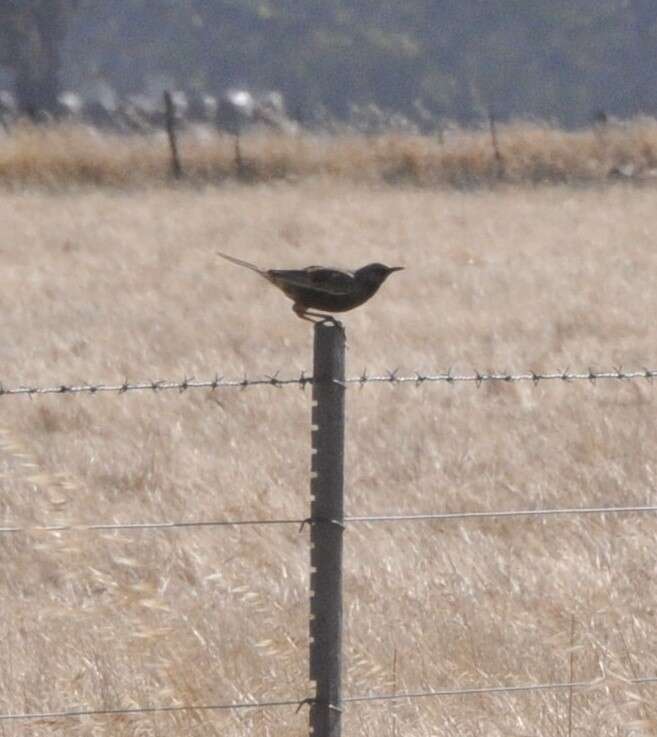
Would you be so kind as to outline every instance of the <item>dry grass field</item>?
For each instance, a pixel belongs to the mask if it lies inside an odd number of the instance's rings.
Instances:
[[[637,118],[631,121],[571,131],[538,122],[517,121],[497,126],[498,160],[488,127],[476,130],[448,127],[438,137],[393,133],[368,136],[346,131],[339,135],[308,133],[292,136],[260,131],[243,136],[240,145],[241,160],[237,159],[234,136],[222,135],[207,127],[194,129],[180,135],[181,160],[187,180],[196,184],[215,184],[235,179],[252,183],[278,181],[298,182],[319,176],[352,183],[406,185],[425,187],[447,186],[464,189],[497,183],[593,183],[615,178],[653,181],[657,175],[657,121],[651,118]],[[11,187],[35,185],[60,190],[63,184],[70,186],[104,185],[120,188],[158,184],[168,177],[170,168],[168,143],[164,131],[143,135],[112,135],[69,122],[43,128],[20,124],[8,135],[0,129],[0,184]]]
[[[288,300],[250,273],[214,257],[217,248],[266,265],[360,265],[374,259],[405,266],[368,305],[346,316],[349,374],[381,370],[560,369],[656,366],[657,190],[632,186],[524,188],[460,191],[384,187],[319,179],[305,183],[189,188],[6,190],[0,195],[0,257],[2,261],[0,376],[4,385],[268,374],[280,369],[282,378],[311,368],[312,327],[293,316]],[[354,695],[435,688],[601,679],[596,687],[584,690],[452,697],[348,706],[343,733],[352,737],[609,737],[656,734],[655,686],[632,686],[628,678],[657,675],[656,519],[649,515],[605,516],[352,525],[346,532],[346,694]],[[308,530],[246,527],[160,531],[0,534],[0,713],[301,698],[307,695]],[[211,392],[0,398],[0,520],[4,525],[305,517],[308,509],[310,391],[265,387]],[[347,511],[351,514],[488,510],[657,503],[657,387],[645,382],[401,386],[375,385],[348,389]],[[198,712],[0,723],[0,737],[72,735],[120,737],[301,736],[307,732],[307,709],[282,708],[235,712]]]

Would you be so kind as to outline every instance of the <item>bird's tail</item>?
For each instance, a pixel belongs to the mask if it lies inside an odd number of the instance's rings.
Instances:
[[[217,250],[216,254],[225,259],[236,264],[254,271],[262,276],[266,276],[266,270],[262,269],[255,265],[251,263],[226,254],[218,251]]]

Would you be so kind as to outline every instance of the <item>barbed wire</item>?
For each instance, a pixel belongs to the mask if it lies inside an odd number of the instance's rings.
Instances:
[[[500,382],[504,383],[525,382],[539,383],[549,381],[569,382],[574,381],[587,381],[594,383],[599,380],[619,380],[624,381],[641,379],[651,381],[657,377],[657,370],[645,368],[634,370],[624,370],[620,367],[612,370],[597,371],[592,369],[574,372],[567,369],[562,371],[544,372],[529,371],[521,372],[501,372],[497,371],[481,372],[475,369],[470,373],[455,373],[450,369],[445,372],[427,373],[416,372],[406,375],[400,375],[398,371],[389,371],[381,375],[370,375],[365,372],[359,377],[353,377],[345,380],[344,384],[367,384],[371,383],[412,384],[419,386],[425,383],[442,382],[450,384],[462,382],[473,383],[478,386],[487,382]]]
[[[211,379],[184,378],[180,380],[152,380],[133,382],[126,380],[119,383],[59,383],[51,385],[25,385],[7,386],[0,383],[0,397],[17,396],[60,395],[109,393],[124,394],[131,392],[150,392],[154,393],[172,391],[184,392],[195,389],[215,390],[224,389],[243,389],[259,386],[282,388],[288,386],[298,386],[303,389],[315,381],[302,370],[297,377],[279,378],[279,372],[261,377],[226,378],[218,375]],[[451,369],[444,372],[400,374],[398,370],[388,371],[383,374],[369,374],[365,371],[359,376],[350,377],[341,382],[344,386],[386,383],[396,385],[411,385],[420,386],[427,383],[472,383],[478,386],[488,382],[514,383],[519,382],[530,382],[536,384],[543,382],[558,381],[566,383],[576,381],[588,381],[592,383],[608,380],[644,380],[651,381],[657,377],[657,369],[625,370],[618,368],[611,370],[562,371],[544,372],[529,371],[521,372],[482,372],[475,370],[469,373],[454,373]]]
[[[0,396],[31,396],[53,394],[84,394],[113,393],[122,394],[142,391],[155,393],[170,391],[184,392],[195,389],[215,390],[233,388],[243,389],[256,386],[272,386],[278,388],[290,385],[296,385],[302,388],[314,381],[302,371],[297,377],[279,379],[278,373],[254,378],[247,377],[228,379],[218,375],[211,379],[184,378],[180,380],[153,380],[134,382],[126,380],[121,383],[90,383],[68,384],[64,383],[46,386],[22,385],[10,387],[0,384]]]
[[[98,716],[117,716],[194,711],[214,711],[256,709],[268,709],[288,706],[295,707],[297,712],[304,706],[313,704],[315,699],[309,698],[296,699],[270,700],[260,702],[250,701],[246,702],[188,705],[154,706],[105,709],[78,709],[33,713],[0,714],[0,722],[9,721],[27,721]],[[554,682],[536,683],[502,686],[480,686],[457,688],[449,688],[420,691],[397,692],[390,694],[369,694],[343,697],[342,703],[386,702],[396,700],[413,700],[457,696],[519,694],[550,690],[581,689],[594,688],[607,685],[608,679],[604,672],[599,678],[588,681]],[[626,679],[618,676],[614,679],[630,685],[647,685],[657,683],[657,676]]]
[[[449,521],[462,520],[546,517],[562,516],[657,513],[657,505],[624,506],[557,508],[530,510],[513,510],[401,514],[347,515],[338,524],[344,524],[432,521]],[[305,526],[328,521],[309,518],[299,518],[181,521],[114,523],[64,524],[25,526],[0,526],[0,534],[25,533],[46,533],[83,531],[112,531],[167,530],[205,528],[259,526],[297,526],[301,529]]]

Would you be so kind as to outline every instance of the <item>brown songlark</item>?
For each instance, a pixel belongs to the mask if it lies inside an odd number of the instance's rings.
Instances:
[[[314,322],[313,317],[322,320],[329,318],[332,313],[348,311],[364,303],[372,297],[391,273],[404,267],[389,267],[379,263],[372,263],[354,271],[316,266],[311,266],[301,269],[262,269],[248,262],[217,251],[219,256],[241,266],[252,270],[282,290],[293,302],[293,310],[300,318]],[[313,313],[309,310],[321,310]]]

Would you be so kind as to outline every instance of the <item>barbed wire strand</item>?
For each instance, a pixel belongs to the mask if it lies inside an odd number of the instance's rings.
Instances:
[[[445,372],[430,373],[426,374],[418,372],[408,375],[399,375],[398,371],[389,371],[382,375],[369,375],[365,372],[359,377],[347,378],[343,383],[348,384],[388,383],[395,384],[410,384],[421,385],[428,382],[438,382],[453,383],[464,382],[479,385],[486,382],[531,382],[535,384],[547,381],[587,381],[594,383],[599,380],[618,380],[622,381],[643,379],[650,381],[657,377],[657,370],[645,368],[637,370],[624,370],[620,367],[612,370],[598,371],[591,369],[573,372],[568,369],[563,371],[545,372],[526,371],[522,372],[498,372],[494,371],[482,372],[475,370],[467,374],[454,373],[451,369]]]
[[[211,379],[198,380],[194,378],[184,378],[180,380],[156,380],[133,382],[126,380],[121,383],[91,383],[69,384],[63,383],[49,386],[23,385],[11,387],[0,384],[0,396],[31,396],[53,394],[80,394],[115,393],[120,394],[143,391],[156,393],[170,391],[184,392],[188,390],[199,389],[215,390],[227,388],[233,388],[244,389],[249,387],[266,385],[278,388],[290,385],[295,385],[303,387],[307,384],[312,384],[313,380],[302,371],[299,376],[285,379],[278,378],[278,374],[256,378],[226,379],[218,375]]]
[[[126,380],[120,383],[87,383],[69,384],[63,383],[47,386],[29,385],[7,386],[0,384],[0,397],[19,396],[57,395],[144,392],[186,391],[196,389],[214,390],[235,388],[242,389],[258,386],[281,388],[287,386],[306,386],[314,383],[314,379],[302,371],[297,377],[279,378],[278,372],[263,377],[226,379],[218,375],[211,379],[184,378],[180,380],[155,380],[132,382]],[[535,384],[547,381],[588,381],[594,383],[599,380],[651,380],[657,378],[657,369],[624,370],[620,368],[607,371],[590,370],[574,372],[568,370],[544,373],[532,371],[520,372],[484,372],[474,371],[468,374],[458,374],[451,371],[432,373],[417,372],[403,376],[396,371],[389,371],[381,375],[369,375],[364,372],[361,376],[347,378],[342,382],[345,386],[384,383],[399,385],[410,384],[418,386],[427,383],[442,382],[450,384],[457,383],[473,383],[478,386],[486,382],[531,382]]]
[[[521,518],[588,515],[656,513],[657,509],[657,506],[632,506],[565,508],[530,510],[484,511],[405,514],[390,514],[345,516],[342,521],[345,524],[429,521],[440,521],[509,518]],[[318,521],[311,518],[290,518],[262,520],[249,519],[241,520],[225,520],[162,522],[109,523],[30,526],[8,526],[0,527],[0,534],[89,531],[162,530],[251,526],[306,526]]]
[[[112,716],[193,711],[213,711],[272,708],[294,706],[299,710],[302,706],[314,703],[312,698],[270,701],[151,707],[141,707],[108,709],[72,710],[35,713],[20,713],[0,715],[0,721],[23,721],[98,716]],[[418,699],[457,696],[514,694],[550,690],[595,688],[606,684],[607,678],[603,675],[591,681],[560,682],[501,686],[489,686],[439,689],[423,691],[413,691],[390,694],[371,694],[343,697],[342,703],[384,702],[395,700],[414,700]],[[629,685],[650,684],[657,683],[657,676],[621,680]]]

